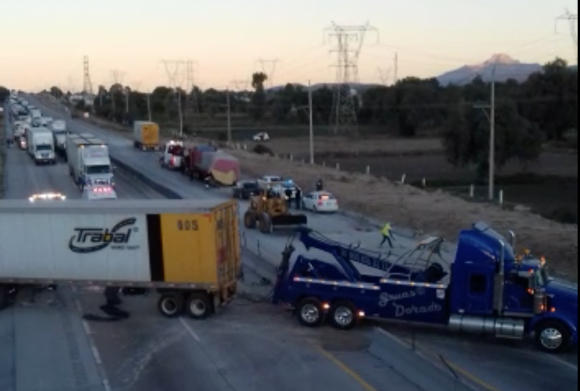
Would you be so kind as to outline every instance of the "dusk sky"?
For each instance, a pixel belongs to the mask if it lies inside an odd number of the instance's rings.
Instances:
[[[562,21],[556,34],[555,19],[568,8],[577,14],[577,4],[570,0],[557,1],[547,0],[363,0],[357,1],[335,0],[250,0],[165,0],[161,1],[145,0],[2,0],[0,33],[5,43],[0,54],[0,85],[30,90],[57,85],[64,89],[82,89],[82,55],[89,55],[93,85],[112,85],[111,69],[124,72],[123,83],[145,90],[169,82],[161,60],[193,59],[198,63],[197,84],[203,87],[227,88],[232,80],[248,80],[252,71],[260,69],[257,59],[280,59],[272,81],[277,85],[288,82],[332,82],[334,78],[332,46],[325,40],[324,28],[335,22],[340,25],[362,25],[368,22],[379,31],[379,37],[375,34],[368,35],[359,62],[360,82],[381,82],[379,67],[384,79],[393,65],[395,52],[399,53],[399,76],[431,77],[463,65],[483,62],[495,53],[505,53],[523,62],[546,62],[560,56],[575,64],[576,52],[568,23]]]

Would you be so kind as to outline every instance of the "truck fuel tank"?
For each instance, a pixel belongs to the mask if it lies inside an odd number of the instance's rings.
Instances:
[[[473,316],[457,315],[451,315],[449,322],[449,328],[456,332],[461,332],[470,334],[487,335],[493,335],[498,338],[513,339],[523,339],[526,334],[525,321],[520,319],[504,318],[494,318]]]

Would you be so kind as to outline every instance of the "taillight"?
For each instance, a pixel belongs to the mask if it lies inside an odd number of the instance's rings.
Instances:
[[[171,166],[175,166],[175,162],[176,162],[175,156],[172,156],[170,162]]]

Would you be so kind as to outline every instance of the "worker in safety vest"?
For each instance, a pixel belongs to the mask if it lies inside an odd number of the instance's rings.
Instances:
[[[392,227],[390,223],[386,223],[382,229],[381,232],[383,238],[381,243],[379,247],[382,247],[387,241],[391,249],[393,249],[393,245],[391,236],[392,234]]]

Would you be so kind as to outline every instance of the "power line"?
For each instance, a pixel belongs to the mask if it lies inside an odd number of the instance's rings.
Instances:
[[[577,30],[578,14],[572,14],[567,8],[565,13],[556,19],[556,33],[558,33],[558,26],[560,22],[565,21],[569,23],[570,32],[577,52],[578,52],[578,34]]]
[[[332,26],[325,29],[325,35],[333,44],[333,48],[330,52],[337,54],[337,62],[331,66],[336,67],[336,81],[333,102],[333,111],[331,115],[330,123],[334,126],[334,130],[335,134],[342,133],[354,135],[358,135],[357,112],[354,94],[352,90],[352,84],[358,82],[358,62],[364,41],[365,37],[368,32],[376,32],[378,41],[378,30],[368,24],[360,26],[340,26],[333,22]]]

